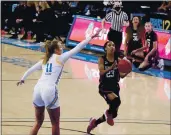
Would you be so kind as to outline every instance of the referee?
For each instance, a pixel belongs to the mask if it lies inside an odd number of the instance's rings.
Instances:
[[[122,6],[122,2],[120,0],[116,0],[111,4],[113,4],[113,8],[111,12],[108,13],[102,21],[102,28],[104,31],[105,22],[111,22],[111,25],[110,30],[108,34],[108,40],[113,41],[115,44],[116,50],[120,55],[120,47],[122,43],[122,28],[124,25],[127,26],[129,25],[128,19],[128,15],[123,11],[121,10]]]

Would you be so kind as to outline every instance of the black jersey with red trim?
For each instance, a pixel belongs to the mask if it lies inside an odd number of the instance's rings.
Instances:
[[[157,34],[153,31],[149,32],[151,33],[146,32],[145,35],[146,40],[147,42],[148,48],[148,52],[150,52],[153,48],[153,42],[157,41]]]
[[[119,72],[118,67],[115,68],[107,72],[103,75],[100,76],[99,83],[99,89],[103,90],[104,91],[112,91],[117,94],[118,93],[120,88],[119,87],[120,76]],[[112,65],[114,62],[118,62],[118,60],[116,60],[113,62],[108,61],[106,57],[106,56],[101,57],[103,58],[104,62],[104,68],[105,70],[112,66]]]

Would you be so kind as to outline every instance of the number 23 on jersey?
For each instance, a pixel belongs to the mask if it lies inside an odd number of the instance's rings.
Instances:
[[[110,70],[106,75],[107,79],[108,78],[114,77],[115,71],[114,70]]]

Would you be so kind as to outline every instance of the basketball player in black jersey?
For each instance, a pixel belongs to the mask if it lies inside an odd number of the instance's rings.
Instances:
[[[153,63],[156,64],[157,64],[158,54],[157,38],[157,34],[153,31],[152,24],[150,22],[146,22],[148,23],[145,23],[145,31],[146,29],[145,38],[145,43],[144,47],[142,47],[138,49],[133,51],[132,54],[133,56],[142,60],[143,62],[140,64],[139,69],[139,70],[143,71],[146,70],[151,67]]]
[[[130,60],[132,60],[131,54],[132,52],[133,51],[142,47],[143,45],[143,43],[145,39],[145,29],[143,25],[141,25],[141,20],[138,16],[134,16],[132,19],[132,23],[129,24],[131,25],[126,28],[125,38],[125,42],[124,44],[125,46],[124,51],[124,55]]]
[[[117,53],[115,51],[115,44],[111,41],[107,41],[104,46],[105,54],[105,55],[99,58],[98,65],[100,73],[99,86],[99,91],[100,95],[104,98],[109,106],[109,109],[105,111],[105,113],[98,119],[92,118],[91,117],[90,122],[87,128],[87,132],[88,134],[99,124],[106,121],[109,125],[113,126],[114,124],[113,118],[115,118],[117,117],[118,107],[120,106],[121,102],[119,94],[120,88],[119,83],[120,77],[122,78],[126,76],[128,74],[124,73],[120,73],[117,66],[118,60],[119,60],[118,57]]]

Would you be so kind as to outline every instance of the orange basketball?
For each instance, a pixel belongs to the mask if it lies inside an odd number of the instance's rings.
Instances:
[[[119,72],[126,73],[128,73],[132,71],[132,65],[130,61],[129,60],[125,60],[123,59],[119,61],[118,66]]]

